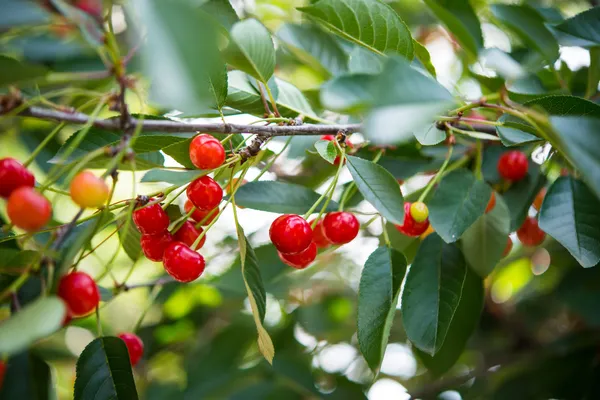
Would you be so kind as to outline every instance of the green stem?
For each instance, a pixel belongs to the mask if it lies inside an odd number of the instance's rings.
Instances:
[[[277,105],[273,95],[267,83],[264,83],[265,88],[268,96],[273,108],[274,113],[276,117],[281,117],[281,115],[278,110],[277,107]]]
[[[316,209],[321,202],[327,197],[327,200],[325,204],[323,209],[325,209],[329,203],[333,194],[334,189],[341,171],[344,165],[345,157],[345,151],[340,148],[341,152],[340,161],[336,173],[332,182],[329,186],[319,198],[312,206],[307,212],[304,216],[304,219],[308,219],[310,216]],[[315,219],[314,226],[322,213],[321,211],[318,218]],[[331,191],[331,194],[328,193]]]
[[[391,243],[386,227],[386,223],[384,218],[382,217],[381,216],[382,229],[384,240],[387,246],[391,248]]]
[[[31,163],[44,148],[62,129],[67,123],[61,123],[49,134],[44,139],[36,148],[31,154],[27,160],[23,164],[23,166],[26,167]]]
[[[418,202],[423,202],[427,197],[430,191],[441,178],[444,173],[445,169],[447,168],[453,152],[453,147],[450,145],[447,156],[444,162],[434,178],[428,183],[425,189],[418,198]]]
[[[281,156],[290,144],[293,137],[289,137],[281,151],[272,158],[265,166],[254,180],[255,181],[257,181],[268,171],[278,158],[280,156]]]

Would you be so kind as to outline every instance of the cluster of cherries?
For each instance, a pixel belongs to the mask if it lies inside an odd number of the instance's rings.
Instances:
[[[316,221],[308,222],[299,215],[291,214],[286,214],[279,217],[271,224],[269,232],[270,238],[277,250],[280,258],[284,263],[297,269],[303,269],[309,266],[316,258],[318,249],[326,248],[332,245],[341,245],[351,242],[358,234],[360,227],[359,222],[355,216],[348,212],[339,211],[326,214],[324,218],[315,223],[314,231],[311,227]]]

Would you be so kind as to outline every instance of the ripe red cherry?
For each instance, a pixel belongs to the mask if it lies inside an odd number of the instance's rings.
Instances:
[[[8,198],[13,191],[20,187],[26,186],[27,187],[34,187],[35,181],[33,174],[26,169],[23,165],[13,158],[0,159],[0,197]]]
[[[323,233],[325,236],[331,243],[339,245],[351,242],[358,234],[360,228],[360,224],[356,217],[352,214],[347,212],[333,212],[327,214],[323,220]]]
[[[310,265],[315,259],[317,255],[317,246],[313,241],[306,250],[296,254],[286,254],[278,252],[279,257],[284,263],[294,268],[299,269],[303,269]]]
[[[547,192],[547,188],[545,187],[540,190],[540,191],[536,196],[533,203],[533,207],[538,211],[540,210],[544,199]]]
[[[87,274],[83,272],[73,272],[66,275],[61,278],[58,287],[58,296],[64,300],[67,305],[70,312],[73,317],[80,317],[88,315],[96,309],[100,301],[100,296],[98,288],[94,280]]]
[[[329,247],[332,244],[329,240],[324,234],[323,229],[323,220],[320,220],[316,225],[313,231],[313,242],[315,243],[316,247],[320,249]],[[312,220],[308,223],[311,227],[314,221],[314,220]]]
[[[199,277],[203,272],[205,268],[205,260],[200,254],[193,250],[183,243],[174,241],[166,248],[163,259],[163,264],[166,272],[176,280],[185,283],[193,281]]]
[[[543,242],[545,238],[546,233],[539,228],[537,219],[533,217],[527,217],[520,228],[517,231],[517,235],[522,244],[525,246],[535,247]]]
[[[62,327],[69,325],[73,318],[73,316],[70,310],[66,304],[65,302],[66,308],[66,312],[62,322]]]
[[[143,234],[160,234],[167,230],[170,222],[167,213],[162,208],[160,204],[157,203],[141,208],[133,212],[133,220],[139,230]]]
[[[299,253],[307,249],[312,242],[313,238],[313,233],[311,227],[305,219],[297,215],[287,214],[279,217],[271,224],[269,232],[270,238],[277,250],[283,253],[290,254]]]
[[[410,212],[411,203],[407,201],[404,205],[405,216],[402,225],[395,225],[395,228],[401,233],[407,236],[412,236],[414,237],[419,236],[425,232],[428,228],[430,224],[428,219],[422,222],[416,222],[412,216]]]
[[[518,181],[522,179],[527,175],[528,169],[528,159],[526,155],[520,151],[514,150],[505,152],[499,159],[497,166],[498,171],[501,177],[507,180],[514,181]]]
[[[201,228],[196,228],[194,224],[187,220],[176,232],[174,235],[175,240],[185,243],[187,246],[191,247],[198,237],[204,230]],[[202,248],[206,240],[206,236],[204,236],[196,248],[196,250]]]
[[[124,341],[128,351],[132,367],[136,366],[142,357],[144,350],[144,346],[142,340],[138,336],[133,333],[122,333],[117,336]]]
[[[207,176],[203,176],[193,181],[188,187],[186,191],[188,197],[193,204],[199,209],[205,211],[215,209],[221,203],[223,196],[223,190],[215,180]]]
[[[88,208],[97,208],[103,206],[107,201],[109,194],[109,187],[103,179],[96,177],[91,171],[83,171],[75,176],[70,185],[70,192],[72,200],[81,207]]]
[[[193,138],[190,144],[189,151],[190,158],[193,164],[199,169],[210,170],[214,169],[222,165],[226,158],[224,146],[214,137],[207,134],[200,134]]]
[[[88,14],[97,18],[101,18],[103,9],[102,8],[102,0],[79,0],[75,2],[74,6],[84,12]]]
[[[507,240],[507,242],[502,256],[504,257],[508,255],[511,251],[513,247],[513,243],[510,237],[508,237]]]
[[[4,378],[4,377],[7,367],[5,362],[0,360],[0,388],[1,390]]]
[[[165,231],[154,235],[146,234],[142,235],[140,242],[142,250],[145,256],[150,260],[158,262],[163,260],[164,252],[167,246],[173,242],[173,236],[167,231]]]
[[[51,218],[52,210],[51,203],[42,195],[29,186],[21,187],[13,191],[8,200],[7,205],[7,213],[12,223],[16,226],[29,232],[37,231],[46,225]]]
[[[488,213],[495,207],[496,203],[496,199],[495,192],[492,192],[492,193],[484,213]]]
[[[199,210],[197,207],[190,216],[193,220],[199,223],[201,222],[203,226],[207,226],[215,219],[219,212],[219,209],[216,208],[211,210]],[[190,200],[186,200],[184,208],[186,214],[190,212],[195,206],[193,204]]]

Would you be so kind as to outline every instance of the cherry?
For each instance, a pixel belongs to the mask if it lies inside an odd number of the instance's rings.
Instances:
[[[129,355],[132,367],[136,366],[142,357],[144,350],[144,346],[142,340],[138,336],[133,333],[122,333],[117,336],[123,340],[127,348]]]
[[[412,217],[417,223],[421,223],[426,221],[427,220],[428,220],[429,213],[428,208],[423,202],[415,202],[410,205],[410,213]]]
[[[280,259],[286,264],[294,268],[299,269],[303,269],[310,265],[315,259],[317,255],[317,246],[313,241],[308,248],[301,252],[296,254],[286,254],[278,252]]]
[[[205,260],[201,255],[183,243],[174,241],[165,250],[163,260],[163,264],[166,272],[176,280],[185,283],[193,281],[199,277],[203,272],[205,268]]]
[[[514,181],[518,181],[522,179],[527,175],[528,169],[528,159],[526,155],[520,151],[516,150],[511,150],[502,154],[498,161],[497,168],[501,177],[507,180]]]
[[[323,229],[323,220],[320,220],[315,226],[313,233],[313,241],[317,248],[321,249],[329,247],[332,243],[329,240],[324,234]],[[310,220],[309,225],[312,227],[314,220]]]
[[[325,236],[331,243],[339,245],[351,242],[358,234],[360,228],[360,224],[357,218],[352,214],[348,212],[333,212],[327,214],[323,220],[323,233]]]
[[[333,135],[323,135],[322,137],[321,135],[321,140],[332,141],[336,140],[335,136]],[[338,166],[340,162],[341,158],[341,156],[339,155],[335,158],[334,163],[334,165]],[[354,145],[349,141],[347,139],[345,143],[348,148],[354,148]],[[344,160],[344,164],[346,161],[347,160]]]
[[[25,186],[14,190],[10,196],[7,203],[7,213],[12,223],[16,226],[29,232],[37,231],[46,225],[51,218],[52,210],[51,203],[42,195],[37,192],[31,187]]]
[[[547,188],[545,187],[541,189],[536,196],[533,203],[533,207],[538,211],[540,210],[544,199],[547,192]]]
[[[495,207],[496,203],[496,199],[495,192],[492,192],[491,196],[486,207],[485,212],[485,213],[489,213]]]
[[[197,168],[205,170],[211,170],[221,166],[224,162],[226,157],[224,148],[220,141],[208,134],[200,134],[193,138],[189,147],[189,155],[192,162]]]
[[[133,212],[133,220],[139,230],[143,234],[160,234],[167,230],[170,222],[167,213],[162,208],[160,204],[156,203],[151,205],[140,208]]]
[[[173,242],[173,237],[168,231],[164,231],[155,235],[146,234],[142,235],[140,242],[142,250],[144,254],[149,260],[158,262],[163,260],[164,252],[167,246]]]
[[[81,207],[88,208],[97,208],[105,205],[109,195],[109,188],[103,179],[96,177],[91,171],[84,171],[77,174],[71,182],[70,187],[70,192],[72,200]]]
[[[198,237],[204,230],[201,228],[196,228],[194,224],[187,220],[176,232],[174,235],[175,240],[185,243],[187,246],[191,247]],[[206,240],[206,236],[204,236],[196,248],[196,250],[202,248]]]
[[[201,210],[196,208],[190,216],[195,221],[199,223],[202,222],[202,226],[207,226],[215,219],[219,212],[217,208],[209,210]],[[189,213],[195,206],[193,204],[190,200],[186,200],[184,207],[185,213]]]
[[[73,316],[70,310],[66,304],[66,312],[62,322],[62,327],[69,325],[73,318]]]
[[[187,195],[191,202],[199,209],[205,211],[215,209],[220,203],[223,197],[223,190],[214,179],[207,176],[203,176],[191,182],[186,191]]]
[[[436,232],[430,224],[425,231],[420,235],[420,239],[423,240],[432,233]]]
[[[94,280],[87,274],[83,272],[75,271],[64,276],[59,280],[57,295],[64,300],[70,312],[73,317],[80,317],[88,315],[96,309],[100,301],[100,296],[98,288]]]
[[[0,197],[8,198],[13,191],[20,187],[26,186],[27,187],[34,187],[35,183],[34,175],[26,169],[23,165],[13,158],[4,158],[0,160]]]
[[[287,214],[279,217],[271,224],[269,232],[270,238],[278,251],[288,254],[300,253],[308,248],[312,242],[313,238],[313,233],[311,227],[305,219],[297,215],[291,214]]]
[[[510,237],[509,238],[508,236],[507,241],[502,257],[504,257],[508,255],[511,251],[513,247],[513,243]]]
[[[537,219],[533,217],[527,217],[520,228],[517,231],[517,235],[519,239],[524,246],[534,247],[540,244],[544,241],[546,233],[539,228]]]
[[[6,372],[7,366],[5,362],[1,360],[0,361],[0,389],[1,389],[3,384],[4,376]]]
[[[84,12],[90,15],[98,18],[102,18],[102,0],[79,0],[75,2],[74,6]]]
[[[396,229],[403,234],[407,236],[412,236],[414,237],[419,236],[425,232],[428,228],[430,224],[428,218],[421,222],[416,221],[411,214],[411,203],[407,201],[404,205],[405,217],[402,225],[395,225]]]

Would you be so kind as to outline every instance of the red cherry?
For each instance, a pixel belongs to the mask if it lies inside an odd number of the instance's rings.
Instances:
[[[185,283],[193,281],[199,277],[203,272],[205,268],[205,260],[200,254],[193,250],[183,243],[174,241],[166,248],[163,259],[163,264],[166,272],[176,280]]]
[[[160,204],[156,203],[139,209],[133,212],[133,220],[139,230],[143,234],[160,234],[167,230],[170,222],[167,213],[162,208]]]
[[[173,236],[167,231],[165,231],[154,235],[146,234],[142,235],[140,242],[142,250],[145,256],[150,260],[158,262],[163,260],[164,252],[167,246],[173,242]]]
[[[186,191],[189,200],[199,209],[205,211],[211,210],[217,208],[223,197],[223,190],[215,180],[207,176],[203,176],[193,181],[188,187]]]
[[[215,219],[219,212],[219,209],[216,208],[211,210],[199,210],[197,207],[190,216],[193,220],[199,223],[202,222],[202,225],[205,226],[209,225]],[[195,207],[190,200],[186,200],[184,207],[185,213],[187,214]]]
[[[312,242],[313,238],[313,232],[308,222],[298,215],[288,214],[279,217],[271,224],[269,232],[270,238],[277,250],[283,253],[290,254],[298,253],[307,249]]]
[[[27,170],[23,165],[13,158],[0,159],[0,197],[8,198],[13,191],[20,187],[26,186],[27,187],[34,187],[35,183],[35,179],[32,173]]]
[[[220,141],[208,134],[200,134],[193,138],[190,144],[189,151],[189,155],[192,162],[197,168],[205,170],[211,170],[221,166],[224,162],[226,157],[224,148]]]
[[[32,232],[37,231],[46,225],[50,219],[52,214],[52,207],[50,202],[42,195],[29,186],[21,187],[13,191],[8,200],[7,205],[7,213],[12,223],[16,226],[27,231]]]
[[[3,380],[4,380],[4,376],[6,372],[7,366],[5,362],[0,360],[0,389],[2,388]]]
[[[492,193],[484,213],[488,213],[495,207],[496,203],[496,199],[495,192],[492,192]]]
[[[522,179],[527,175],[528,169],[528,157],[523,153],[516,150],[511,150],[502,154],[498,161],[497,168],[501,177],[507,180],[514,181],[518,181]]]
[[[191,248],[193,244],[201,233],[203,232],[203,228],[196,228],[194,224],[187,220],[176,232],[174,235],[175,240],[179,241],[184,243]],[[201,240],[195,250],[202,248],[206,240],[206,234]]]
[[[315,259],[317,255],[317,246],[313,241],[306,250],[296,254],[286,254],[278,252],[279,257],[284,263],[294,268],[299,269],[303,269],[310,265]]]
[[[419,236],[425,232],[428,228],[430,224],[428,219],[420,223],[415,221],[410,212],[411,203],[407,201],[404,205],[405,216],[402,225],[395,225],[395,228],[401,233],[405,235],[414,237]]]
[[[333,135],[322,135],[320,139],[323,140],[327,141],[331,141],[335,140],[335,136]]]
[[[508,255],[511,251],[513,247],[513,243],[510,237],[508,237],[507,240],[507,242],[502,256],[504,257]]]
[[[357,236],[360,228],[360,224],[356,217],[352,214],[347,212],[333,212],[327,214],[323,220],[323,233],[330,242],[337,245],[349,243]]]
[[[546,233],[539,228],[537,219],[533,217],[527,217],[520,228],[517,231],[517,235],[519,239],[524,246],[534,247],[537,246],[543,242],[545,238]]]
[[[547,188],[545,187],[541,189],[536,196],[533,203],[533,207],[538,211],[540,210],[544,199],[547,192]]]
[[[144,346],[142,340],[138,336],[133,333],[122,333],[117,336],[123,340],[127,348],[129,355],[132,367],[136,366],[142,357],[144,350]]]
[[[73,316],[65,302],[66,308],[66,312],[62,322],[62,327],[69,325],[73,318]]]
[[[84,12],[90,15],[98,18],[102,18],[102,0],[79,0],[75,2],[74,6]]]
[[[323,220],[320,220],[316,225],[313,231],[313,241],[319,249],[326,248],[333,244],[329,240],[324,234],[323,229]],[[308,223],[311,227],[314,221],[314,220],[312,220]]]
[[[66,275],[61,278],[58,287],[58,296],[64,300],[67,305],[69,310],[73,317],[80,317],[88,315],[96,309],[100,301],[100,296],[98,288],[94,280],[87,274],[83,272],[73,272]]]

